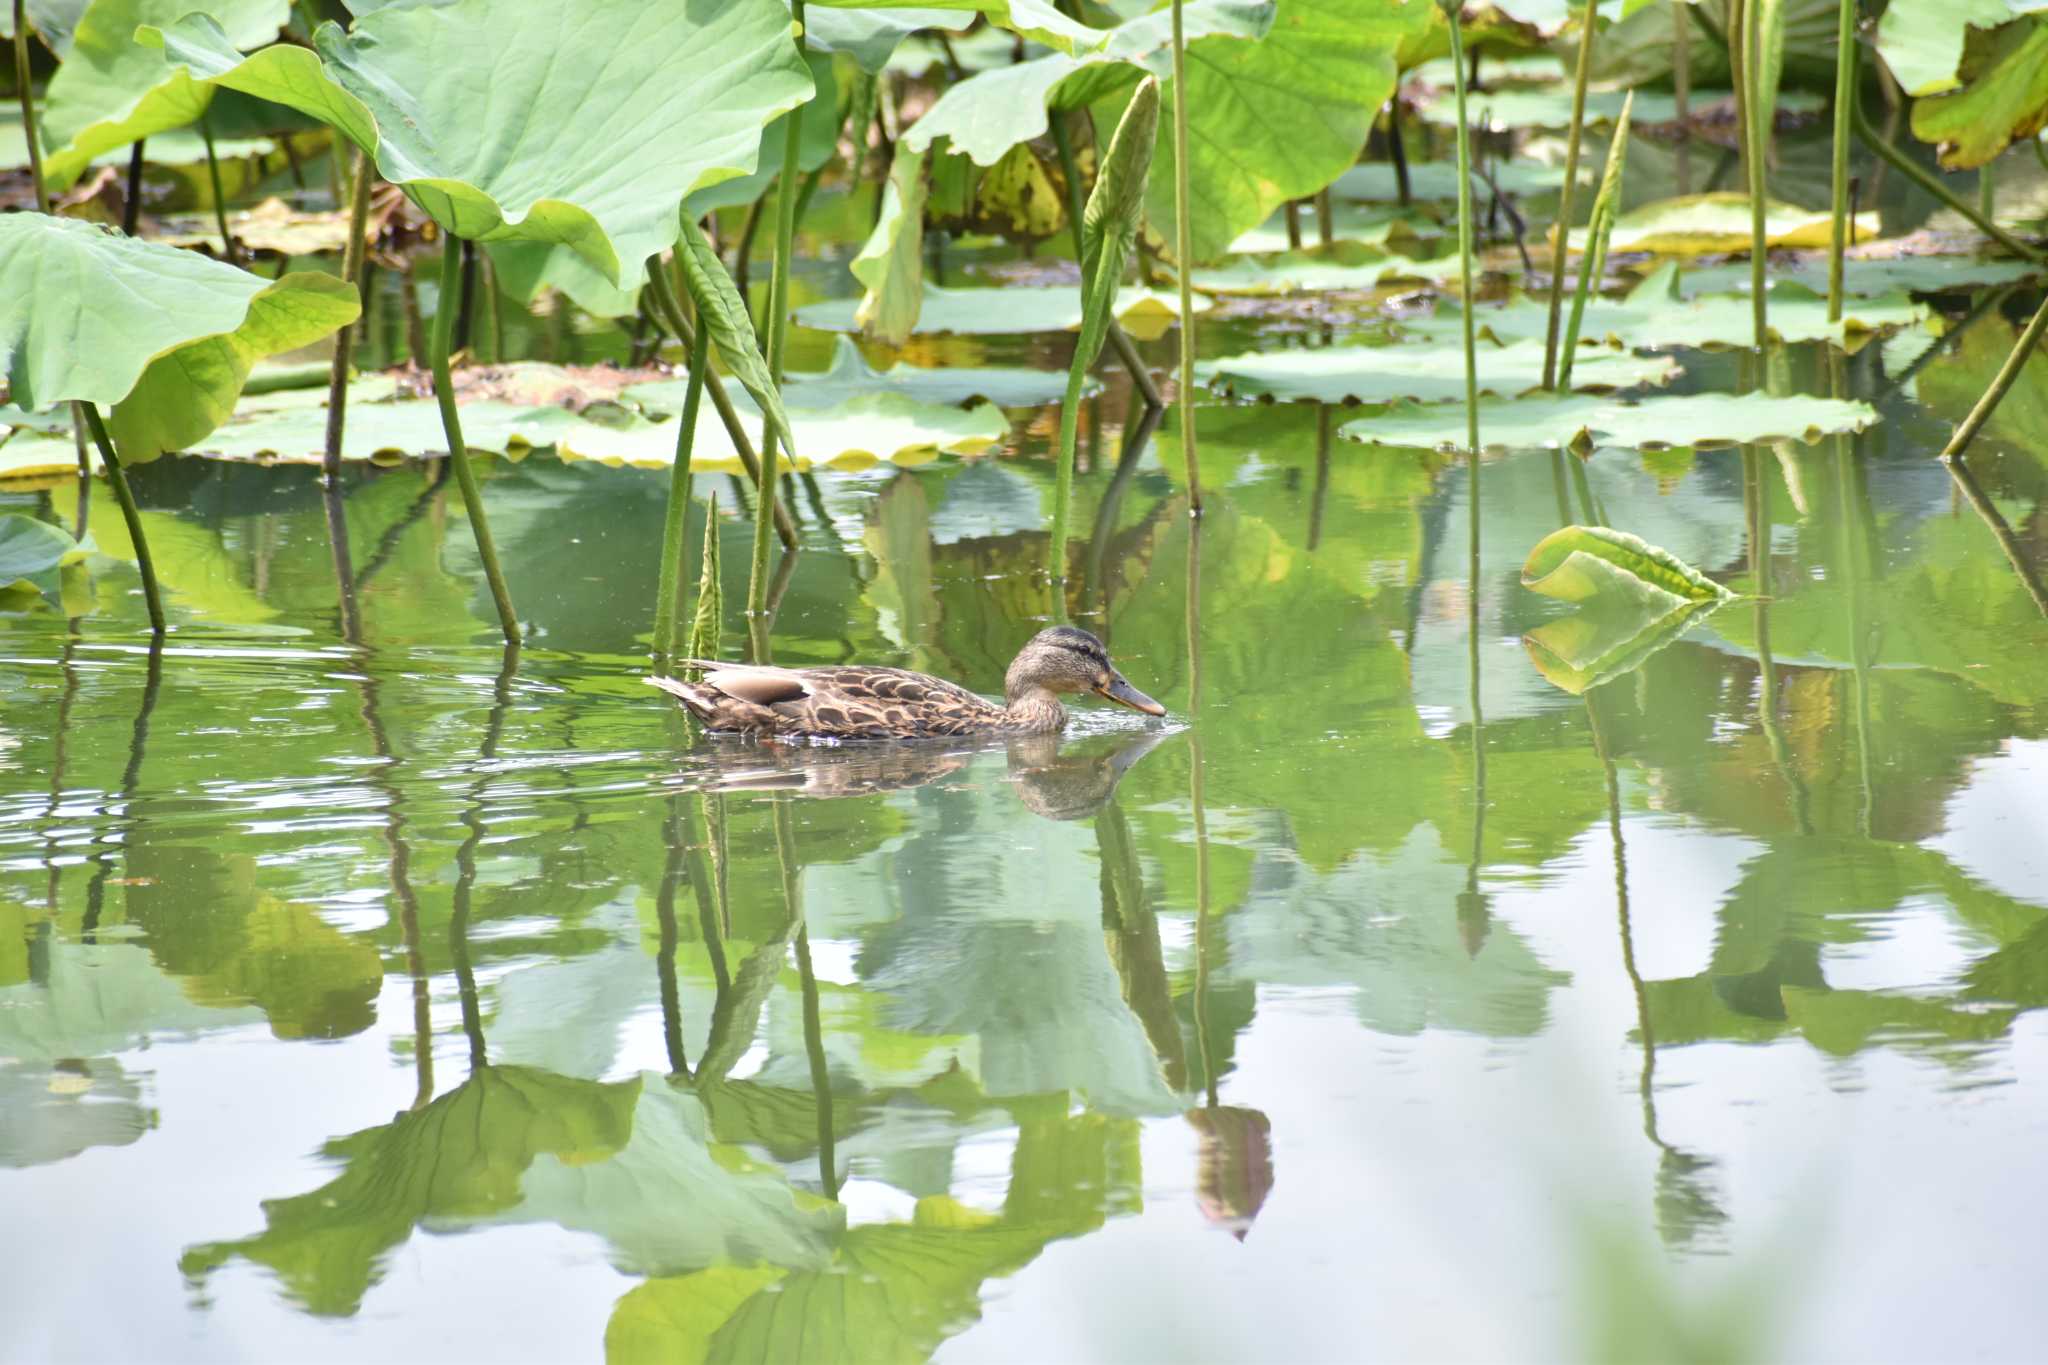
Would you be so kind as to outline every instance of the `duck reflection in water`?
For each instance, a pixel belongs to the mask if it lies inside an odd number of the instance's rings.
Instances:
[[[975,744],[845,746],[766,745],[736,748],[713,743],[698,752],[714,756],[719,768],[703,786],[716,791],[786,791],[810,797],[846,798],[921,787],[964,773],[982,754],[1005,753],[1009,780],[1026,808],[1049,820],[1066,821],[1091,816],[1108,803],[1126,772],[1173,733],[1169,730],[1145,730],[1095,738],[1065,740],[1053,733],[989,738]]]

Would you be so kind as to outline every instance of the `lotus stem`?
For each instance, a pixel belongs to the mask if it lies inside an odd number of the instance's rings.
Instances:
[[[203,112],[198,122],[205,148],[213,206],[217,225],[222,241],[223,259],[232,264],[237,263],[237,255],[228,224],[226,202],[213,135],[210,124],[210,112]]]
[[[1203,506],[1197,454],[1193,371],[1196,337],[1191,280],[1192,264],[1191,201],[1189,178],[1189,129],[1183,12],[1183,0],[1172,0],[1172,71],[1174,83],[1174,188],[1176,231],[1176,259],[1179,299],[1179,363],[1177,399],[1180,409],[1181,436],[1190,501],[1190,516],[1200,516]]]
[[[1558,375],[1559,389],[1568,390],[1587,301],[1604,276],[1604,264],[1619,199],[1631,120],[1633,91],[1626,98],[1608,154],[1590,220],[1581,271],[1562,343]]]
[[[752,442],[717,373],[711,370],[706,377],[706,386],[714,408],[737,452],[746,476],[758,485],[760,478],[759,459]],[[678,299],[685,290],[671,291],[671,281],[652,265],[647,273],[658,313],[689,355],[695,355],[698,344],[696,331],[688,319],[683,316]],[[796,529],[787,509],[779,500],[774,507],[777,534],[786,549],[793,551],[797,546]]]
[[[1988,221],[1995,221],[1996,186],[1994,169],[1995,160],[1984,163],[1979,169],[1978,180],[1978,206],[1980,214]]]
[[[2007,394],[2036,350],[2044,331],[2048,331],[2048,298],[2044,298],[1989,387],[1963,421],[1957,427],[1938,458],[1952,466],[1960,459]]]
[[[461,239],[445,229],[439,294],[430,344],[433,383],[452,462],[507,645],[516,646],[521,637],[516,613],[502,572],[479,484],[463,440],[449,364],[449,351],[461,288],[462,268]]]
[[[1412,206],[1411,177],[1400,122],[1400,100],[1398,90],[1388,104],[1387,141],[1389,156],[1395,172],[1398,205],[1405,209]]]
[[[1087,359],[1084,348],[1077,347],[1069,368],[1068,382],[1061,408],[1059,447],[1050,544],[1048,554],[1048,569],[1052,584],[1053,615],[1057,621],[1065,621],[1063,584],[1066,576],[1066,548],[1079,416],[1086,379]]]
[[[684,406],[679,420],[665,520],[662,557],[659,569],[654,640],[657,669],[667,670],[674,654],[682,560],[685,553],[685,527],[689,502],[692,447],[704,389],[709,347],[691,348]]]
[[[1572,114],[1568,132],[1566,162],[1554,237],[1542,387],[1555,390],[1562,313],[1564,274],[1581,152],[1585,109],[1595,31],[1597,26],[1596,0],[1585,0],[1583,20],[1574,73]]]
[[[119,458],[96,405],[82,400],[77,406],[97,446],[136,555],[137,564],[153,636],[160,637],[166,632],[166,621],[153,561],[139,512]]]
[[[1852,136],[1851,113],[1856,100],[1857,58],[1854,29],[1857,0],[1840,0],[1837,34],[1838,45],[1833,117],[1833,140],[1831,174],[1831,233],[1828,286],[1828,321],[1839,322],[1843,316],[1845,251],[1850,233],[1849,174],[1849,144]]]
[[[1870,124],[1859,103],[1852,110],[1852,121],[1857,137],[1891,167],[1896,169],[1948,208],[1958,213],[2010,252],[2029,260],[2039,262],[2047,259],[2040,250],[2001,228],[1952,191],[1941,180],[1900,151]]]
[[[1774,113],[1762,105],[1762,0],[1743,0],[1740,7],[1742,22],[1740,41],[1743,51],[1739,81],[1745,93],[1743,103],[1744,155],[1751,220],[1751,300],[1755,348],[1761,352],[1768,343],[1766,276],[1767,259],[1766,204],[1766,166]]]
[[[341,474],[341,451],[345,427],[346,399],[355,328],[343,327],[337,334],[331,374],[323,456],[323,477],[330,487],[338,487]],[[354,157],[349,236],[344,249],[343,279],[360,290],[366,249],[367,214],[374,170],[366,153],[358,149]]]
[[[28,23],[25,11],[25,0],[13,0],[13,47],[18,96],[22,112],[23,125],[35,198],[39,211],[47,214],[53,210],[43,173],[27,43]]]
[[[1958,459],[1946,460],[1947,467],[1954,481],[1986,524],[2038,610],[2048,618],[2048,589],[2027,559],[2010,525],[1978,483],[1967,464]]]
[[[1471,176],[1472,151],[1467,112],[1467,92],[1461,20],[1456,5],[1445,5],[1444,12],[1449,25],[1457,118],[1458,212],[1462,319],[1468,447],[1475,483],[1479,456],[1479,431],[1473,272],[1474,245]],[[1576,101],[1573,137],[1567,181],[1575,174],[1578,115],[1583,113],[1585,64],[1582,58]],[[1546,388],[1551,385],[1555,359],[1558,296],[1554,287],[1552,297],[1551,332],[1546,363]],[[1563,255],[1568,227],[1568,213],[1559,222],[1558,253]],[[1592,24],[1591,0],[1588,0],[1587,26]],[[1553,284],[1562,279],[1561,271],[1554,267]]]
[[[1693,30],[1692,17],[1686,0],[1672,0],[1671,7],[1674,24],[1673,72],[1674,118],[1678,131],[1675,159],[1676,192],[1682,196],[1690,194],[1690,42]],[[1855,0],[1844,0],[1852,7]]]
[[[1083,256],[1082,221],[1084,206],[1078,164],[1072,151],[1071,138],[1060,110],[1049,110],[1049,122],[1067,188],[1069,216],[1077,264]],[[1108,339],[1147,406],[1156,409],[1165,406],[1157,384],[1132,341],[1113,317],[1109,322]]]
[[[783,161],[778,186],[775,256],[768,303],[766,361],[771,380],[780,386],[785,358],[790,274],[800,186],[797,170],[801,152],[801,111],[792,111],[785,119],[786,126]],[[777,498],[778,469],[776,457],[777,441],[773,427],[764,415],[755,515],[756,521],[748,594],[748,612],[756,627],[755,655],[765,661],[765,619],[769,575],[770,525]],[[802,36],[804,0],[792,0],[792,16],[797,27],[800,56],[805,46]],[[793,463],[796,451],[785,452]]]
[[[146,139],[139,139],[132,145],[124,196],[122,230],[125,235],[136,236],[138,229],[143,175],[146,162]]]

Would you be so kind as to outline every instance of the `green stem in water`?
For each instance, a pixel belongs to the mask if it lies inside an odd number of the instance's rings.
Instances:
[[[1852,120],[1857,137],[1890,166],[1901,173],[1948,208],[1958,213],[2007,250],[2025,259],[2038,262],[2047,259],[2040,250],[2016,237],[1985,217],[1972,205],[1953,192],[1941,180],[1900,151],[1871,124],[1859,106],[1852,110]]]
[[[1070,220],[1077,263],[1083,255],[1082,226],[1084,203],[1078,165],[1072,150],[1071,138],[1061,110],[1048,110],[1048,118],[1067,188]],[[1108,339],[1147,406],[1155,409],[1163,407],[1163,400],[1156,383],[1134,344],[1113,317],[1108,324]]]
[[[96,405],[81,401],[78,406],[98,448],[112,489],[122,514],[136,557],[152,633],[160,637],[165,633],[166,623],[153,562],[139,513],[120,461]]]
[[[479,485],[463,439],[450,371],[449,352],[461,288],[462,264],[461,238],[443,229],[444,245],[439,294],[430,344],[430,358],[434,388],[455,473],[505,639],[516,646],[521,637],[515,610],[502,572]]]
[[[778,185],[776,250],[768,304],[766,359],[771,379],[779,386],[782,377],[787,329],[790,271],[800,186],[796,168],[800,162],[802,121],[798,110],[787,116],[782,173]],[[767,662],[766,621],[770,536],[778,485],[777,438],[771,425],[764,419],[756,508],[756,522],[748,594],[748,612],[753,629],[755,662]],[[804,0],[792,0],[792,15],[800,36],[804,17]],[[785,452],[793,461],[795,451]]]
[[[1988,389],[1954,432],[1938,458],[1952,465],[1959,460],[2014,384],[2040,342],[2044,331],[2048,331],[2048,297],[2043,302],[2025,329]]]
[[[665,671],[674,655],[681,564],[685,551],[685,530],[691,474],[690,468],[693,440],[705,384],[708,346],[697,346],[690,349],[685,401],[679,421],[665,521],[662,557],[660,567],[654,639],[657,669]]]
[[[355,328],[349,325],[337,333],[329,387],[329,399],[323,458],[323,474],[330,486],[337,486],[341,475],[341,450],[345,428],[346,396]],[[360,286],[366,252],[365,236],[369,201],[375,171],[366,154],[358,149],[354,158],[354,177],[350,213],[350,235],[345,246],[343,269],[345,282]]]
[[[1067,387],[1061,411],[1059,456],[1056,473],[1055,496],[1048,564],[1052,587],[1052,615],[1057,623],[1066,620],[1063,585],[1066,575],[1068,526],[1079,417],[1086,377],[1087,362],[1084,350],[1078,348],[1070,366]]]
[[[1996,186],[1994,170],[1995,160],[1986,162],[1979,168],[1978,189],[1978,206],[1980,214],[1988,221],[1995,221]]]
[[[1455,8],[1447,8],[1457,115],[1457,159],[1459,182],[1459,239],[1468,447],[1475,469],[1479,456],[1479,433],[1473,271],[1474,243],[1473,225],[1474,209],[1471,182],[1472,149],[1467,114],[1466,70],[1460,18]],[[1550,342],[1546,362],[1546,387],[1551,384],[1556,357],[1558,300],[1555,286],[1562,278],[1561,262],[1554,270]],[[1575,107],[1574,129],[1567,184],[1576,173],[1577,124],[1583,112],[1584,70],[1583,61]],[[1561,212],[1558,245],[1562,257],[1569,217]],[[1587,23],[1590,30],[1592,18],[1589,5]]]
[[[1191,515],[1200,516],[1203,504],[1196,447],[1193,364],[1196,340],[1191,285],[1192,259],[1189,174],[1189,126],[1182,0],[1172,0],[1172,68],[1174,84],[1174,188],[1176,231],[1176,261],[1179,295],[1179,369],[1177,399]]]
[[[44,178],[28,51],[28,24],[25,11],[25,0],[13,0],[13,46],[16,78],[35,200],[39,211],[47,214],[53,210]]]
[[[208,113],[201,113],[199,125],[204,144],[216,222],[222,241],[223,259],[232,264],[237,262],[237,256],[228,224],[224,190]]]
[[[1838,46],[1833,118],[1833,140],[1831,174],[1831,233],[1828,288],[1828,321],[1837,323],[1843,315],[1845,250],[1851,232],[1849,196],[1849,145],[1852,136],[1851,115],[1855,103],[1858,55],[1855,46],[1854,29],[1857,0],[1840,0],[1837,33]]]
[[[1766,276],[1767,257],[1766,208],[1766,167],[1773,111],[1762,107],[1762,0],[1745,0],[1741,7],[1742,23],[1740,37],[1743,53],[1740,76],[1745,94],[1743,102],[1744,154],[1751,221],[1751,294],[1754,346],[1761,352],[1768,343]]]
[[[1594,35],[1597,23],[1593,0],[1586,0],[1575,68],[1571,120],[1568,133],[1566,163],[1553,246],[1543,382],[1544,389],[1555,389],[1559,346],[1568,237],[1571,224],[1579,166]]]
[[[1590,220],[1581,269],[1562,344],[1558,374],[1559,390],[1569,390],[1576,349],[1588,300],[1602,279],[1612,226],[1617,214],[1631,122],[1633,95],[1630,91],[1618,120]]]

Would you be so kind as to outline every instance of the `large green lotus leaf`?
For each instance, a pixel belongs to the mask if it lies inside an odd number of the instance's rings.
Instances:
[[[1374,162],[1357,165],[1344,172],[1331,186],[1332,197],[1374,202],[1391,202],[1399,200],[1399,181],[1392,163]],[[1519,158],[1493,168],[1493,183],[1506,195],[1525,196],[1558,191],[1564,183],[1564,168]],[[1458,197],[1456,163],[1429,160],[1408,165],[1411,199],[1452,201]],[[1482,179],[1474,178],[1475,196],[1490,192]],[[1591,183],[1591,167],[1581,167],[1581,184]]]
[[[1174,203],[1176,171],[1172,135],[1174,101],[1187,98],[1189,130],[1190,247],[1195,260],[1215,259],[1243,232],[1263,222],[1281,203],[1321,191],[1356,162],[1375,118],[1396,85],[1395,52],[1403,40],[1425,29],[1433,7],[1417,0],[1280,0],[1272,28],[1258,43],[1208,42],[1188,46],[1186,92],[1167,82],[1147,204],[1151,229],[1167,242],[1176,240]]]
[[[1673,296],[1682,290],[1683,275],[1668,262],[1643,280],[1624,300],[1596,299],[1586,305],[1580,336],[1582,346],[1613,344],[1635,348],[1750,346],[1755,326],[1750,301],[1744,296],[1722,294],[1684,299]],[[1830,323],[1825,299],[1798,284],[1771,284],[1767,323],[1772,334],[1785,341],[1833,341],[1839,344],[1869,333],[1913,324],[1929,316],[1929,307],[1896,293],[1858,301],[1845,309],[1843,318]],[[1482,306],[1475,315],[1481,333],[1502,344],[1543,339],[1547,330],[1547,311],[1540,299],[1523,298],[1502,307]],[[1440,340],[1463,335],[1455,304],[1447,302],[1430,318],[1397,324],[1403,333]]]
[[[0,445],[0,483],[20,481],[38,481],[75,475],[77,470],[76,448],[70,435],[55,436],[23,428]],[[96,452],[88,450],[93,473],[98,473],[102,465]]]
[[[1906,93],[1916,98],[1954,89],[1961,83],[1958,76],[1969,28],[1990,30],[2013,20],[2018,12],[2007,0],[1895,0],[1887,6],[1876,27],[1876,48]]]
[[[1305,292],[1370,292],[1392,282],[1421,280],[1438,283],[1458,277],[1461,264],[1456,256],[1417,261],[1400,255],[1384,255],[1372,249],[1341,244],[1325,249],[1287,253],[1259,260],[1237,255],[1226,265],[1194,269],[1190,284],[1203,293],[1228,296],[1274,296]]]
[[[909,147],[925,151],[940,137],[950,138],[952,151],[966,154],[979,165],[992,166],[1016,144],[1048,134],[1048,108],[1069,109],[1083,107],[1119,85],[1130,84],[1147,72],[1165,81],[1171,77],[1171,11],[1158,10],[1112,29],[1100,46],[1078,57],[1059,53],[982,72],[948,89],[904,135]],[[1265,34],[1275,14],[1272,0],[1198,0],[1184,8],[1183,22],[1189,60],[1199,60],[1210,38],[1256,39]]]
[[[1983,166],[2016,140],[2031,137],[2048,124],[2048,23],[2035,20],[2006,28],[1986,41],[1981,57],[1973,50],[1965,69],[1964,89],[1914,102],[1911,129],[1920,140],[1941,145],[1940,163],[1949,170]]]
[[[1566,128],[1571,121],[1572,91],[1568,85],[1543,88],[1509,88],[1467,95],[1470,113],[1475,125],[1487,117],[1496,128]],[[1675,121],[1677,113],[1674,95],[1638,90],[1631,119],[1639,123],[1666,123]],[[1619,118],[1627,91],[1589,91],[1584,114],[1588,125],[1612,124]],[[1441,127],[1455,127],[1455,100],[1447,87],[1421,106],[1421,117]],[[1818,95],[1804,91],[1781,91],[1775,105],[1782,112],[1809,114],[1821,110],[1826,102]],[[1690,95],[1689,110],[1696,111],[1711,101],[1729,99],[1728,93],[1696,89]]]
[[[198,129],[190,126],[150,133],[146,155],[149,164],[171,166],[198,164],[206,160],[205,142]],[[18,106],[10,102],[0,109],[0,167],[26,167],[28,163],[26,139]],[[215,150],[223,165],[224,174],[232,170],[235,160],[263,155],[277,146],[271,137],[230,138],[216,134]],[[92,159],[92,165],[127,165],[128,149],[123,146],[107,150]]]
[[[814,83],[814,94],[796,113],[782,115],[762,129],[755,167],[751,173],[726,180],[690,195],[685,209],[695,218],[720,208],[754,204],[780,175],[786,144],[787,120],[792,117],[800,119],[799,172],[807,174],[822,167],[836,152],[841,122],[839,91],[832,57],[826,52],[811,50],[804,55]]]
[[[326,411],[323,394],[320,402],[239,413],[198,444],[193,453],[219,459],[272,463],[319,464],[324,454]],[[445,454],[447,442],[436,402],[430,399],[374,400],[374,388],[349,402],[341,455],[344,460],[390,463],[403,458]],[[514,457],[554,444],[561,431],[575,424],[576,415],[563,407],[527,406],[491,400],[461,405],[464,441],[468,450],[501,452]]]
[[[244,58],[205,17],[188,18],[154,35],[195,76],[286,105],[328,122],[374,155],[382,177],[405,188],[442,226],[474,240],[530,239],[568,245],[624,290],[639,287],[646,258],[674,243],[682,197],[752,170],[763,125],[811,98],[811,73],[794,45],[789,13],[778,0],[729,0],[721,4],[649,5],[637,0],[589,0],[570,7],[538,0],[455,0],[452,4],[379,8],[346,32],[330,22],[314,33],[315,52],[280,44]]]
[[[807,7],[805,19],[806,43],[809,50],[850,55],[865,72],[876,73],[887,67],[905,38],[923,28],[948,27],[962,21],[955,12],[930,8],[845,10],[821,6]]]
[[[805,10],[849,9],[959,15],[958,25],[964,27],[973,14],[985,15],[993,26],[998,26],[1020,36],[1069,54],[1093,50],[1105,40],[1106,34],[1068,17],[1052,0],[941,0],[937,3],[912,6],[873,0],[809,0]]]
[[[90,0],[27,0],[25,7],[30,29],[61,61],[69,57],[74,34],[83,15],[89,6]],[[14,30],[12,5],[0,6],[0,37],[12,38]]]
[[[923,215],[927,187],[923,174],[925,153],[905,147],[896,154],[891,166],[879,216],[869,238],[851,264],[851,271],[867,290],[855,314],[865,334],[893,345],[901,345],[915,326],[923,296]]]
[[[1637,670],[1652,656],[1683,636],[1697,621],[1714,610],[1714,603],[1687,603],[1661,615],[1646,611],[1639,614],[1584,611],[1542,625],[1522,638],[1533,665],[1545,679],[1573,696]]]
[[[1872,297],[1898,292],[1929,293],[1965,290],[2012,283],[2041,275],[2044,267],[2029,261],[1968,256],[1918,255],[1851,257],[1845,260],[1844,291],[1849,296]],[[1828,261],[1823,253],[1773,253],[1766,270],[1771,283],[1791,282],[1820,295],[1827,289]],[[1677,278],[1676,286],[1683,295],[1745,290],[1750,282],[1750,265],[1745,261],[1688,269]]]
[[[1075,330],[1082,321],[1081,291],[1071,285],[948,288],[927,282],[914,334],[1016,334]],[[1128,326],[1149,324],[1153,330],[1177,317],[1179,300],[1172,294],[1129,285],[1118,294],[1116,314]],[[794,316],[801,325],[828,331],[857,332],[858,299],[825,300],[798,308]],[[1197,299],[1194,308],[1199,313],[1214,305],[1207,299]]]
[[[1197,364],[1196,375],[1227,394],[1292,400],[1383,402],[1407,399],[1430,403],[1460,400],[1465,393],[1462,343],[1439,340],[1417,344],[1328,346],[1254,352]],[[1586,354],[1575,362],[1572,378],[1576,389],[1615,389],[1670,382],[1681,370],[1668,356],[1639,357],[1622,351]],[[1480,392],[1512,396],[1540,387],[1543,378],[1544,346],[1539,342],[1521,342],[1505,347],[1482,347],[1477,360]]]
[[[572,301],[577,307],[597,317],[615,318],[636,316],[640,300],[640,289],[622,289],[571,247],[539,241],[503,240],[484,244],[500,291],[521,305],[531,305],[546,289],[555,289]]]
[[[1626,212],[1615,220],[1608,244],[1615,252],[1648,252],[1666,255],[1695,255],[1748,250],[1753,239],[1748,197],[1741,192],[1715,192],[1660,200]],[[1810,211],[1777,201],[1767,201],[1765,227],[1768,248],[1828,248],[1832,238],[1832,221],[1827,211]],[[1883,233],[1879,216],[1875,211],[1855,215],[1853,230],[1857,241],[1875,240]],[[1569,241],[1573,250],[1585,249],[1585,229],[1575,229]]]
[[[161,27],[189,15],[204,15],[231,52],[273,40],[290,15],[288,0],[92,0],[80,19],[68,55],[49,84],[41,134],[50,152],[43,165],[52,186],[68,186],[96,157],[150,135],[191,124],[204,114],[213,94],[210,86],[194,79],[158,47],[137,41],[137,27]]]
[[[1659,616],[1687,603],[1723,602],[1733,594],[1672,554],[1633,535],[1604,527],[1573,525],[1549,534],[1532,549],[1521,571],[1522,586],[1540,594],[1569,602],[1626,608],[1630,613],[1646,610]]]
[[[75,399],[112,407],[110,428],[125,458],[143,460],[196,443],[228,416],[256,360],[309,344],[355,320],[360,310],[355,288],[322,272],[293,272],[271,281],[203,256],[126,237],[91,224],[28,213],[0,216],[0,295],[29,303],[0,320],[0,355],[16,402],[32,408]]]
[[[1589,448],[1600,445],[1647,448],[1736,444],[1773,439],[1815,440],[1825,434],[1863,429],[1876,421],[1878,413],[1865,403],[1821,398],[1717,394],[1657,395],[1634,402],[1588,395],[1535,393],[1514,399],[1482,399],[1479,405],[1481,441],[1484,448]],[[1467,435],[1463,408],[1449,404],[1432,407],[1400,408],[1345,424],[1339,434],[1372,445],[1462,450]]]
[[[991,403],[968,409],[922,402],[901,393],[856,394],[827,409],[788,407],[798,470],[822,463],[856,468],[880,459],[906,465],[920,463],[940,452],[973,454],[1008,436],[1009,420]],[[556,448],[563,459],[591,460],[614,466],[667,467],[673,464],[677,419],[659,422],[637,421],[625,424],[573,423],[557,434]],[[691,455],[691,467],[732,472],[742,467],[724,425],[713,412],[701,409]],[[734,395],[735,408],[747,413],[753,405]],[[636,395],[653,410],[647,391]]]

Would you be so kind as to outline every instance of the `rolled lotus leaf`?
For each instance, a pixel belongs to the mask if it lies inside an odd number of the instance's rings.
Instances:
[[[707,335],[731,371],[766,416],[786,452],[796,449],[778,387],[763,357],[746,306],[717,255],[695,221],[684,214],[676,254],[697,310],[703,334]]]
[[[1081,366],[1092,364],[1105,338],[1125,264],[1142,216],[1159,115],[1159,83],[1149,75],[1137,88],[1120,121],[1106,153],[1083,213],[1081,263],[1084,313],[1078,350]]]
[[[1574,525],[1549,534],[1533,548],[1523,568],[1520,581],[1531,590],[1563,601],[1651,608],[1661,615],[1686,602],[1722,602],[1734,595],[1677,557],[1630,534],[1606,528]]]

